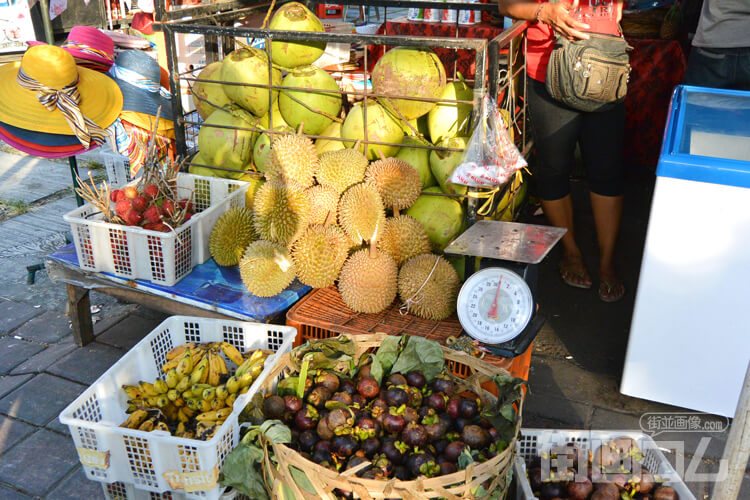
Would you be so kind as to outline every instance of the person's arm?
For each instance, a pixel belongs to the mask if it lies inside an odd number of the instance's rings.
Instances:
[[[589,29],[589,26],[576,20],[570,15],[570,11],[575,11],[578,7],[578,0],[573,0],[573,3],[561,2],[551,3],[547,2],[539,3],[533,0],[498,0],[499,14],[517,19],[545,23],[551,26],[554,30],[569,40],[588,39],[589,35],[582,30]]]

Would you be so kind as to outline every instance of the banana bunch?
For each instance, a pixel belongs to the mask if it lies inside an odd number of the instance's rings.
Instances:
[[[172,348],[165,356],[166,362],[162,367],[165,376],[151,383],[141,380],[138,384],[121,386],[128,397],[128,417],[121,427],[146,431],[166,431],[178,437],[206,440],[212,437],[230,414],[238,396],[248,391],[253,382],[262,372],[265,360],[272,351],[262,350],[249,351],[243,355],[238,349],[228,342],[197,343],[191,342]],[[230,375],[223,355],[237,366],[234,375]]]

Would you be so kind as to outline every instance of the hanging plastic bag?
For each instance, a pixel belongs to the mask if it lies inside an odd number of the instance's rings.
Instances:
[[[455,168],[448,182],[472,187],[487,188],[494,188],[504,185],[515,172],[527,166],[527,163],[511,140],[495,100],[486,95],[482,102],[480,119],[473,131],[462,160]]]

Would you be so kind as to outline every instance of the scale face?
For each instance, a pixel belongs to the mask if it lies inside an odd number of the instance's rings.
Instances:
[[[463,285],[458,295],[457,310],[459,321],[468,335],[477,340],[489,344],[500,344],[513,339],[523,332],[534,313],[534,303],[531,290],[522,277],[509,269],[497,267],[489,267],[481,270],[472,275]]]

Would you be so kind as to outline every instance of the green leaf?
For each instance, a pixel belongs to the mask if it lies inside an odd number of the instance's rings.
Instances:
[[[256,467],[263,459],[263,452],[259,447],[243,444],[241,444],[229,453],[226,458],[221,473],[220,484],[226,487],[230,486],[251,498],[262,500],[268,499],[268,494],[265,487],[265,483],[260,472]]]
[[[444,369],[444,358],[442,348],[439,343],[421,337],[411,336],[403,350],[399,355],[392,367],[391,373],[408,373],[414,371],[421,371],[429,382]]]
[[[278,382],[277,387],[277,394],[282,397],[288,395],[296,395],[298,380],[299,382],[299,377],[295,376],[291,376],[285,378]]]
[[[291,432],[289,428],[279,420],[267,420],[260,427],[260,431],[264,434],[267,439],[274,443],[291,443]]]
[[[305,385],[307,377],[308,369],[313,355],[307,354],[303,359],[300,371],[296,389],[296,394],[298,398],[303,399],[305,391]]]
[[[382,382],[384,371],[381,362],[377,358],[373,356],[372,361],[370,372],[370,376],[374,378],[378,382],[379,386]]]
[[[382,368],[382,374],[385,375],[390,374],[392,368],[397,358],[401,348],[403,337],[391,336],[387,336],[380,345],[374,357],[378,362]]]
[[[495,404],[483,409],[482,416],[491,422],[498,432],[503,440],[510,442],[515,436],[518,417],[515,407],[519,404],[523,395],[523,387],[526,385],[524,380],[504,374],[500,374],[492,378],[498,390],[499,396]]]
[[[308,356],[311,356],[310,369],[336,369],[337,371],[346,370],[350,361],[353,357],[355,353],[355,347],[353,342],[347,337],[332,338],[310,341],[293,350],[291,354],[291,359],[297,369],[300,369],[302,360]]]
[[[462,470],[475,461],[467,446],[458,457],[457,462],[458,468]]]
[[[302,489],[313,495],[317,494],[316,490],[310,482],[306,474],[298,468],[293,466],[289,466],[289,471],[293,479],[298,486]]]

